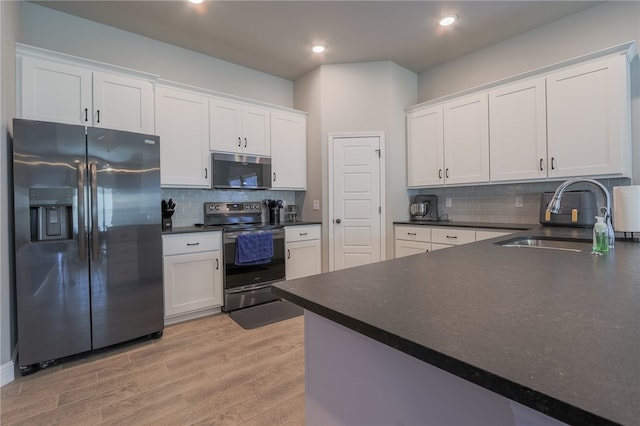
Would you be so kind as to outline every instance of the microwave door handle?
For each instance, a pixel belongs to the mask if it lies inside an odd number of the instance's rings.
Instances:
[[[80,261],[86,261],[86,253],[87,247],[85,221],[85,178],[86,166],[84,162],[77,161],[76,168],[77,177],[76,181],[77,191],[77,208],[78,230],[78,257]]]
[[[97,204],[98,200],[97,193],[97,167],[95,161],[89,164],[90,169],[91,205],[91,227],[92,259],[97,261],[99,258],[99,254],[98,250],[99,246],[98,238],[99,234],[98,229],[98,208]]]

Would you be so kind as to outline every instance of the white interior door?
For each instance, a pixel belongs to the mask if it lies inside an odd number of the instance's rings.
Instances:
[[[332,147],[332,188],[331,199],[332,251],[330,269],[337,270],[366,264],[382,260],[381,256],[383,243],[382,232],[383,224],[381,188],[381,136],[376,136],[332,137],[330,142]]]

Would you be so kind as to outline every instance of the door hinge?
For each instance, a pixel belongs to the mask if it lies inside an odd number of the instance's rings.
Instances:
[[[381,149],[377,149],[374,151],[376,151],[379,158],[381,158]]]

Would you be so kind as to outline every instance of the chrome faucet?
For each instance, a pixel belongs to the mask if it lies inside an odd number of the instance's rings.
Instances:
[[[561,197],[565,190],[570,186],[576,183],[588,183],[593,185],[600,189],[604,201],[607,204],[599,209],[603,217],[607,226],[607,232],[609,244],[609,247],[614,247],[615,239],[614,230],[612,224],[611,197],[606,187],[596,180],[585,178],[574,178],[563,182],[556,190],[551,200],[548,205],[546,210],[551,213],[558,213],[560,209]]]

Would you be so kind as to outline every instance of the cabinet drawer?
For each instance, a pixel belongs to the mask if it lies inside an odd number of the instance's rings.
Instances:
[[[423,226],[395,226],[395,239],[402,240],[427,242],[431,241],[431,228]]]
[[[195,253],[197,252],[221,250],[221,232],[205,232],[201,233],[195,232],[197,233],[174,234],[168,235],[163,235],[163,255],[165,256],[169,255]]]
[[[312,240],[316,240],[321,238],[321,227],[318,225],[303,225],[299,226],[289,226],[285,227],[285,241],[290,242]]]
[[[460,229],[442,228],[433,228],[432,231],[432,243],[455,245],[467,244],[468,243],[475,242],[475,231],[473,230]]]

